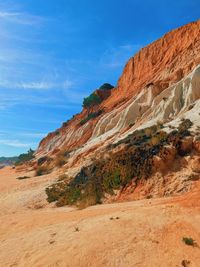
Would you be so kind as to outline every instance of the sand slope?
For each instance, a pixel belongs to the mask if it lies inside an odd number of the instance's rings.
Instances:
[[[100,267],[104,266],[119,267],[128,267],[133,266],[150,267],[189,266],[196,267],[200,266],[200,248],[187,246],[182,241],[182,237],[192,237],[200,246],[200,185],[197,181],[191,192],[175,198],[153,199],[96,206],[81,210],[76,210],[72,208],[54,208],[47,204],[45,200],[44,188],[55,178],[55,174],[20,181],[16,179],[20,174],[10,168],[5,168],[0,171],[0,199],[1,203],[0,214],[0,266],[52,267],[57,266],[84,267],[91,266]],[[183,260],[190,261],[190,265],[183,265]]]

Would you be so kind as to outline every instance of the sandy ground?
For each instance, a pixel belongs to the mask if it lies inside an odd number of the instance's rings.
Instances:
[[[160,199],[153,199],[95,206],[82,210],[77,210],[73,208],[55,208],[45,202],[44,188],[55,179],[56,174],[22,180],[17,180],[16,177],[25,175],[25,173],[18,173],[13,169],[8,167],[0,170],[0,266],[49,267],[59,266],[74,267],[130,267],[135,266],[140,267],[176,267],[180,266],[199,267],[200,263],[200,228],[200,185],[197,181],[192,191],[179,197]],[[182,242],[182,237],[192,237],[197,243],[196,247],[188,246]]]

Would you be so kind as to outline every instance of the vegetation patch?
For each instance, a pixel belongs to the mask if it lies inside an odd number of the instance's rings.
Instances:
[[[84,98],[83,103],[83,107],[85,108],[89,108],[99,104],[103,101],[102,100],[99,95],[97,95],[94,91],[93,93],[88,96],[89,97]],[[105,83],[99,87],[99,90],[106,91],[108,91],[114,88],[114,86],[108,83]]]
[[[29,149],[27,153],[22,153],[24,154],[19,155],[17,161],[16,160],[15,165],[20,165],[31,160],[35,158],[34,153],[35,151],[31,149]]]
[[[99,90],[110,90],[114,88],[114,86],[108,83],[104,83],[103,85],[99,87]]]
[[[87,167],[84,167],[69,183],[69,179],[63,179],[50,187],[46,189],[49,202],[56,201],[56,206],[71,205],[75,205],[82,208],[100,203],[105,194],[114,194],[114,191],[124,188],[133,178],[136,184],[141,179],[148,179],[153,170],[153,159],[156,154],[162,158],[165,154],[165,146],[172,145],[178,150],[182,140],[186,136],[190,135],[189,129],[192,124],[187,120],[183,120],[179,126],[179,128],[169,133],[163,131],[161,124],[154,125],[145,129],[135,131],[135,132],[117,143],[108,147],[112,152],[112,148],[125,143],[125,149],[119,151],[114,154],[114,153],[110,153],[110,157],[106,159],[97,160]]]
[[[183,237],[182,241],[187,245],[189,246],[193,246],[193,248],[196,244],[195,240],[193,238],[189,237]]]
[[[84,97],[83,103],[83,107],[85,108],[89,108],[96,105],[100,104],[102,101],[102,100],[94,91],[91,95],[85,98]]]

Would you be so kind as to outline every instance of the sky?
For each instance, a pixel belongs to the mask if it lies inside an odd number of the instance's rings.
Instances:
[[[0,156],[13,156],[27,151],[30,147],[36,149],[40,140],[48,133],[61,126],[63,122],[71,118],[73,114],[80,112],[82,108],[82,100],[94,90],[106,82],[116,85],[125,64],[140,48],[147,45],[172,29],[200,18],[199,0],[150,0],[65,0],[0,0]]]

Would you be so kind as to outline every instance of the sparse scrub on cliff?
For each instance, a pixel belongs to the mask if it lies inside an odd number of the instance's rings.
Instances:
[[[30,149],[27,151],[27,153],[20,154],[18,157],[18,159],[15,163],[15,165],[20,165],[33,159],[34,159],[35,155],[34,157],[34,150]]]
[[[83,103],[83,107],[85,108],[89,108],[96,105],[100,104],[102,100],[101,99],[96,93],[92,93],[91,95],[85,98],[84,97]]]
[[[58,200],[56,204],[59,207],[66,205],[73,205],[73,204],[78,202],[79,199],[80,201],[81,193],[81,192],[79,188],[71,187],[67,187],[67,189],[65,189],[64,194],[61,195],[57,200]]]
[[[85,207],[88,205],[93,205],[101,202],[101,198],[102,198],[105,192],[112,194],[114,189],[119,189],[127,184],[134,177],[138,177],[139,180],[142,177],[147,177],[151,172],[152,158],[153,154],[149,150],[141,149],[137,148],[136,150],[129,149],[128,151],[122,151],[116,155],[112,155],[107,161],[97,161],[91,166],[82,169],[80,173],[66,186],[65,181],[61,183],[53,185],[49,188],[45,189],[48,196],[48,201],[57,201],[57,206],[66,205],[72,205],[74,204],[80,207]]]
[[[113,189],[119,189],[121,184],[121,178],[120,171],[117,169],[115,170],[110,173],[109,173],[104,177],[103,182],[103,186],[105,190],[106,191],[110,193],[113,193]]]
[[[48,202],[52,202],[57,201],[55,206],[74,205],[75,205],[81,208],[99,203],[102,196],[101,189],[102,188],[98,188],[98,183],[97,183],[92,179],[89,181],[87,181],[87,177],[85,177],[85,173],[83,169],[80,174],[78,174],[70,183],[68,177],[58,181],[58,182],[47,188],[46,189],[47,198]]]
[[[58,181],[62,181],[68,179],[69,181],[70,178],[65,174],[61,174],[60,176],[59,174]]]
[[[110,90],[114,88],[114,86],[108,83],[105,83],[98,88],[101,90]]]
[[[163,131],[160,131],[156,132],[156,134],[153,134],[155,135],[151,137],[150,141],[151,145],[155,146],[156,145],[161,144],[159,143],[166,142],[167,140],[167,133]]]
[[[157,124],[148,128],[136,131],[113,146],[115,147],[121,144],[126,144],[126,149],[110,154],[109,158],[96,161],[89,166],[84,168],[68,183],[65,178],[61,183],[53,185],[46,190],[49,200],[57,201],[57,206],[68,205],[76,205],[80,207],[85,207],[89,205],[93,205],[101,202],[102,197],[106,195],[104,193],[113,194],[116,189],[121,189],[127,185],[132,179],[136,182],[141,179],[148,179],[153,170],[153,159],[156,154],[161,157],[165,154],[165,145],[173,145],[178,152],[181,141],[189,131],[189,127],[191,127],[191,121],[184,121],[179,126],[178,130],[175,130],[168,134],[161,129]]]
[[[178,132],[181,133],[183,135],[189,135],[189,131],[187,130],[194,124],[188,119],[182,119],[180,125],[179,123]]]
[[[83,125],[90,120],[95,118],[101,115],[103,111],[101,110],[99,110],[99,111],[91,113],[85,118],[80,121],[80,124]]]

